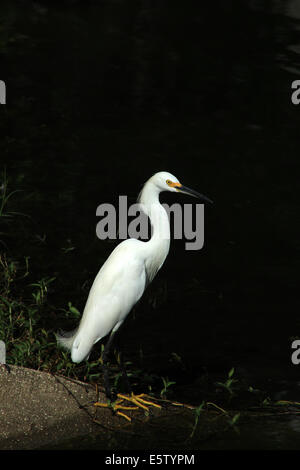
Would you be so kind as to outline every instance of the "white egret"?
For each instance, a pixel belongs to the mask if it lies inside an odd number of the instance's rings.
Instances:
[[[139,201],[150,220],[152,228],[152,235],[149,241],[142,241],[135,239],[128,239],[119,244],[113,251],[101,268],[92,285],[80,323],[77,329],[69,333],[58,334],[57,339],[60,344],[71,351],[71,358],[76,364],[88,358],[93,345],[110,333],[110,335],[103,352],[104,383],[107,397],[111,399],[111,395],[106,364],[109,350],[114,335],[134,306],[139,300],[143,294],[147,285],[151,282],[163,264],[168,254],[170,245],[170,232],[169,219],[166,211],[159,201],[159,195],[162,191],[181,192],[197,197],[204,202],[213,203],[210,199],[182,185],[175,176],[167,172],[160,172],[153,175],[145,184],[139,196]],[[145,404],[153,404],[142,399],[142,395],[133,397],[131,401],[145,409]]]

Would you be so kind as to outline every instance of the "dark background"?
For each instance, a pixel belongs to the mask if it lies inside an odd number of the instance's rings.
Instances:
[[[254,385],[261,382],[271,387],[288,378],[295,384],[300,372],[291,362],[291,339],[299,335],[298,275],[299,263],[299,216],[298,191],[300,108],[291,103],[291,82],[299,77],[300,12],[294,1],[197,1],[116,1],[2,2],[0,41],[1,77],[7,85],[7,105],[0,108],[1,166],[6,168],[11,188],[23,190],[16,198],[19,211],[30,216],[21,218],[21,227],[7,243],[12,256],[16,253],[30,256],[31,270],[35,278],[54,275],[56,279],[49,292],[49,303],[62,308],[70,301],[82,312],[92,280],[116,243],[96,239],[96,207],[103,202],[117,204],[119,195],[128,195],[130,202],[134,202],[144,182],[155,172],[164,170],[172,173],[184,184],[210,197],[216,204],[205,208],[205,244],[201,251],[185,251],[183,241],[172,241],[170,253],[161,271],[120,333],[125,356],[135,362],[142,352],[147,368],[189,384],[196,390],[198,377],[205,371],[226,375],[232,365]],[[52,331],[76,326],[57,311],[45,320],[45,326]],[[161,202],[196,202],[185,196],[162,194]],[[173,352],[183,360],[184,370],[177,372]]]

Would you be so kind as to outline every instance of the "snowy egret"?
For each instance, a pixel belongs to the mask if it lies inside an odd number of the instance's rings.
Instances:
[[[146,287],[153,279],[162,266],[168,254],[170,245],[170,232],[169,219],[166,211],[159,201],[159,194],[163,191],[179,192],[197,197],[203,202],[213,203],[210,199],[197,192],[182,185],[175,176],[167,172],[160,172],[153,175],[144,185],[138,199],[150,220],[152,228],[152,235],[149,241],[142,241],[135,239],[128,239],[119,244],[110,255],[99,271],[90,290],[84,311],[78,328],[68,333],[57,334],[58,342],[65,348],[70,350],[73,362],[78,363],[88,358],[94,344],[110,333],[109,338],[105,346],[102,357],[104,373],[104,384],[107,397],[111,399],[111,392],[108,379],[107,364],[108,354],[114,336],[135,304],[139,301]],[[135,396],[131,401],[144,409],[146,404],[153,404]]]

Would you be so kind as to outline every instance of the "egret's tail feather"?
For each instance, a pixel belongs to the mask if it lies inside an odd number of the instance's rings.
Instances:
[[[80,330],[79,332],[79,327],[74,330],[69,332],[64,332],[56,333],[56,337],[59,344],[64,348],[71,351],[71,357],[73,362],[78,363],[88,358],[92,347],[94,343],[92,340],[91,342],[88,335],[86,339]]]
[[[56,338],[59,344],[64,348],[68,350],[71,350],[76,336],[77,334],[78,328],[68,332],[62,331],[61,331],[58,333],[56,333]]]

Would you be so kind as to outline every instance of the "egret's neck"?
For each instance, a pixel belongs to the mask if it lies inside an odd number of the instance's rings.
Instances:
[[[147,242],[145,242],[145,247],[147,252],[146,267],[150,280],[150,282],[161,267],[169,251],[170,243],[170,228],[169,219],[166,211],[160,203],[159,198],[159,191],[153,184],[149,182],[144,187],[139,197],[139,201],[142,206],[143,211],[147,214],[150,219],[152,230],[152,234],[151,239]]]

